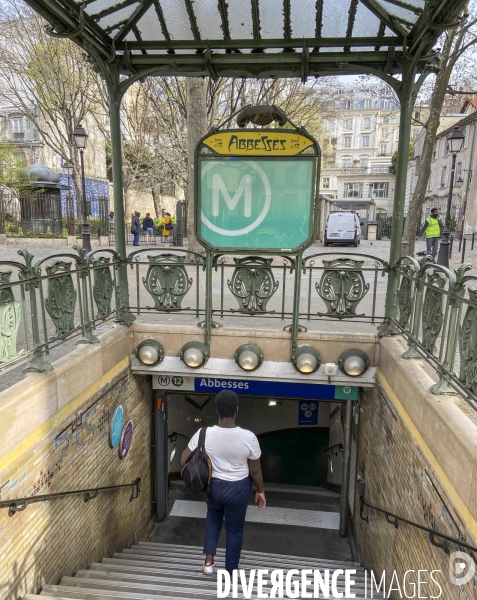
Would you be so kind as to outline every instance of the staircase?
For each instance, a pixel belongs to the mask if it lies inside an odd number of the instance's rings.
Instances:
[[[88,570],[79,570],[74,577],[64,576],[59,585],[45,585],[40,595],[30,594],[25,595],[23,600],[118,600],[122,599],[137,600],[210,600],[217,597],[216,576],[204,576],[201,572],[203,561],[202,548],[195,546],[177,545],[143,542],[119,553],[115,553],[112,558],[104,558],[101,563],[93,563]],[[242,551],[240,568],[248,571],[252,569],[285,569],[330,569],[331,574],[334,569],[356,569],[357,573],[351,577],[356,581],[351,591],[359,598],[366,598],[364,590],[365,570],[356,563],[333,561],[248,551]],[[216,568],[224,568],[224,550],[219,549],[216,558]],[[251,598],[256,598],[257,590],[255,585]],[[374,593],[373,598],[382,598],[381,594]],[[307,590],[313,594],[313,584]],[[344,587],[337,587],[344,594]],[[239,585],[239,596],[242,598],[241,589]],[[263,591],[270,592],[270,587]],[[342,576],[338,581],[343,582]]]

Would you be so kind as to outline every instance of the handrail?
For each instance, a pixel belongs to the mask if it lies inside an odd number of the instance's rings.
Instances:
[[[137,498],[141,490],[141,479],[139,476],[133,483],[110,486],[94,487],[78,490],[73,490],[62,492],[24,497],[0,501],[0,509],[9,507],[8,516],[13,516],[18,512],[25,510],[30,503],[41,502],[56,498],[80,494],[84,494],[84,503],[97,497],[100,491],[110,490],[131,487],[136,487],[130,497],[130,501]],[[17,505],[22,504],[22,506]]]
[[[429,533],[429,538],[432,545],[442,548],[447,549],[449,544],[436,542],[434,538],[438,537],[474,552],[477,552],[477,547],[466,543],[461,540],[444,534],[436,530],[424,526],[394,514],[381,508],[375,506],[368,503],[364,500],[364,496],[360,496],[360,518],[369,524],[369,516],[363,516],[363,511],[365,506],[385,515],[386,521],[397,528],[400,522],[404,523],[421,530]]]
[[[339,452],[343,452],[343,447],[342,443],[338,443],[324,450],[324,453],[326,457],[329,457],[330,455],[326,453],[329,452],[334,455],[337,456],[338,456]],[[331,451],[335,448],[338,447],[338,451],[337,452],[333,452]]]

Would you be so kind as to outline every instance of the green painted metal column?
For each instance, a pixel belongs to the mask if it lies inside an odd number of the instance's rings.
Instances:
[[[127,274],[126,253],[125,224],[123,190],[121,136],[120,115],[121,102],[123,94],[118,81],[116,85],[108,84],[110,103],[110,127],[112,162],[113,188],[115,223],[115,250],[119,254],[121,262],[117,273],[118,292],[117,296],[119,304],[118,321],[128,326],[132,325],[135,319],[134,315],[129,310],[129,290]]]
[[[416,86],[414,82],[415,71],[411,69],[403,74],[402,86],[399,92],[401,107],[399,131],[398,156],[396,166],[395,192],[393,210],[391,240],[389,262],[391,269],[388,279],[385,306],[385,313],[386,321],[380,328],[380,334],[392,333],[392,326],[389,320],[397,317],[397,297],[399,278],[393,267],[401,256],[401,249],[403,229],[407,173],[412,116],[416,91]]]

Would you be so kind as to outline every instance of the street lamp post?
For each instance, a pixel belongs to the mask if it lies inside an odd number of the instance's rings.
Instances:
[[[72,199],[71,195],[71,191],[70,178],[73,173],[73,163],[70,161],[64,161],[63,168],[66,173],[68,177],[68,189],[67,198],[68,220],[68,235],[74,235],[75,231],[74,230],[74,215]]]
[[[87,252],[91,251],[91,245],[89,225],[87,218],[86,188],[85,183],[84,160],[84,151],[87,145],[87,140],[88,136],[85,130],[80,123],[75,129],[73,134],[75,139],[76,146],[80,152],[81,164],[82,185],[83,197],[83,218],[82,233],[83,249]]]
[[[456,158],[457,153],[462,149],[465,138],[464,133],[457,127],[454,128],[450,135],[448,136],[447,141],[449,152],[452,153],[452,160],[450,180],[449,191],[444,229],[442,234],[443,238],[441,242],[438,257],[438,264],[447,268],[449,267],[450,233],[450,215],[454,181]]]

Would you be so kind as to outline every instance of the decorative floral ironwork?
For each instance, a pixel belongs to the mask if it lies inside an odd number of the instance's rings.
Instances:
[[[323,260],[324,269],[320,282],[315,284],[317,292],[324,302],[327,308],[327,315],[336,316],[340,318],[357,316],[356,309],[359,303],[367,293],[370,285],[365,283],[361,267],[364,261],[355,260],[346,258],[340,258],[329,261]]]
[[[427,282],[431,286],[426,288],[422,312],[422,345],[429,353],[434,354],[436,349],[436,341],[441,331],[443,320],[443,296],[442,291],[447,280],[445,276],[441,273],[427,273]]]
[[[275,279],[272,270],[269,265],[274,261],[271,257],[269,259],[256,256],[241,258],[234,258],[236,266],[231,280],[227,281],[228,287],[236,299],[239,305],[239,311],[249,313],[266,312],[268,302],[275,293],[279,285]]]
[[[468,307],[463,320],[460,338],[460,369],[459,378],[466,388],[470,390],[477,395],[477,309],[475,305],[477,305],[477,288],[469,287],[468,291],[471,303]]]
[[[74,287],[71,272],[71,263],[60,260],[54,260],[46,267],[46,271],[49,276],[59,274],[48,279],[48,294],[45,302],[45,306],[47,311],[54,323],[56,328],[56,336],[60,336],[74,329],[74,315],[77,293]]]
[[[404,275],[402,276],[398,293],[398,300],[399,314],[398,323],[404,330],[408,330],[410,325],[410,321],[414,304],[413,289],[413,280],[409,277],[404,276],[406,275],[413,276],[415,269],[409,265],[403,268]]]
[[[0,290],[0,362],[6,362],[17,355],[16,346],[16,342],[20,321],[20,305],[15,302],[14,296],[11,287],[6,287]],[[11,271],[6,272],[0,272],[0,285],[4,285],[10,283]]]
[[[111,313],[111,301],[114,289],[114,285],[109,265],[110,263],[110,258],[102,256],[94,259],[94,275],[93,296],[98,310],[97,315],[98,318],[105,317]]]
[[[188,277],[187,270],[183,264],[185,257],[172,254],[163,254],[158,256],[147,256],[150,264],[146,277],[142,279],[144,286],[153,298],[156,309],[169,311],[182,309],[181,303],[184,297],[192,286],[193,279]]]

